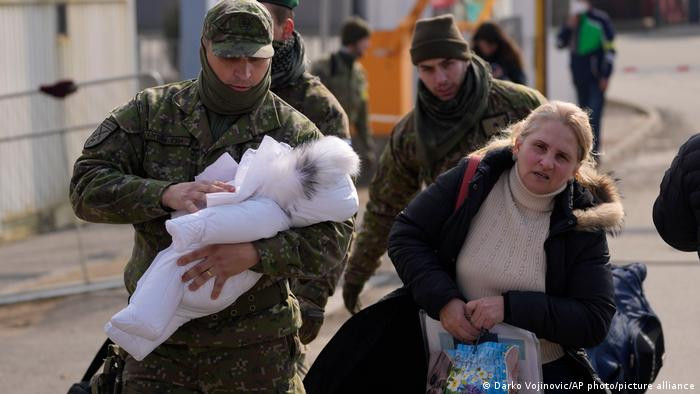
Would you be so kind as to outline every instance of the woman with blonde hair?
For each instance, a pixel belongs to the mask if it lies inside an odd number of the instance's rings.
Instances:
[[[388,251],[398,273],[417,304],[457,339],[472,342],[481,331],[503,322],[531,331],[540,339],[544,383],[591,382],[597,378],[582,348],[595,346],[605,338],[615,310],[606,233],[620,230],[624,212],[616,187],[609,177],[597,173],[591,155],[593,137],[587,114],[574,104],[554,101],[538,107],[524,120],[509,127],[500,139],[494,141],[439,177],[435,183],[419,194],[397,218],[391,231]],[[477,169],[469,183],[469,195],[458,208],[458,192],[468,164],[475,157],[481,157]]]

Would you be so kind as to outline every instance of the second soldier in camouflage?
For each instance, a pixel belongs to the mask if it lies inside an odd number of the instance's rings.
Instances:
[[[259,0],[271,13],[274,24],[274,40],[275,54],[272,60],[272,81],[271,90],[286,102],[299,111],[312,121],[324,135],[333,135],[350,142],[348,119],[345,112],[336,98],[321,82],[318,77],[312,76],[308,71],[303,38],[294,28],[294,9],[298,4],[299,0]],[[303,322],[299,334],[302,343],[307,344],[315,339],[323,323],[325,308],[328,298],[333,294],[345,264],[345,259],[337,262],[336,268],[321,279],[294,279],[291,283],[292,291],[299,301],[301,309]]]
[[[353,147],[362,160],[363,166],[360,182],[364,184],[374,172],[375,155],[373,146],[372,133],[370,128],[368,103],[369,99],[369,92],[366,71],[358,61],[368,49],[371,31],[367,23],[359,17],[352,17],[345,21],[341,29],[341,48],[336,52],[323,57],[314,62],[311,73],[320,77],[322,81],[338,99],[349,118]]]

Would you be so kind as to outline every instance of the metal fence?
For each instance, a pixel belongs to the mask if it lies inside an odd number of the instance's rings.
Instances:
[[[72,83],[68,81],[34,90],[0,95],[0,207],[0,304],[22,301],[112,286],[121,282],[115,276],[121,274],[121,268],[131,249],[131,229],[127,226],[85,224],[75,218],[68,202],[68,186],[73,164],[80,153],[84,142],[112,108],[131,99],[138,90],[163,83],[157,74],[138,74]]]

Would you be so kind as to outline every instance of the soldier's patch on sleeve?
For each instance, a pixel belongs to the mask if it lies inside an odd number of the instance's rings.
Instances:
[[[481,124],[484,131],[487,136],[492,136],[502,131],[508,124],[509,119],[506,114],[499,114],[482,120]]]
[[[107,118],[96,129],[85,142],[84,149],[88,149],[93,148],[97,146],[101,143],[113,132],[119,127],[117,123],[111,118]]]

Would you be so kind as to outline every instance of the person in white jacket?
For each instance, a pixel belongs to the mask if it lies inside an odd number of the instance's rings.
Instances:
[[[182,256],[208,244],[248,242],[270,237],[292,227],[302,227],[325,221],[345,221],[357,212],[359,200],[350,175],[357,175],[360,160],[348,144],[336,137],[327,137],[293,149],[266,136],[257,150],[247,150],[239,165],[226,153],[198,176],[197,180],[226,181],[235,173],[234,179],[228,182],[236,190],[231,193],[212,193],[207,195],[207,207],[191,214],[177,212],[166,223],[166,228],[173,238],[171,246],[160,252],[139,282],[128,306],[113,316],[105,326],[105,331],[111,339],[140,361],[175,332],[183,324],[190,320],[221,311],[230,305],[242,294],[252,288],[263,275],[249,270],[229,278],[225,283],[220,296],[215,299],[211,297],[214,281],[210,280],[196,291],[189,291],[184,288],[189,284],[181,281],[182,274],[200,261],[195,261],[181,267],[175,263]]]

